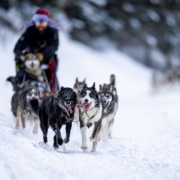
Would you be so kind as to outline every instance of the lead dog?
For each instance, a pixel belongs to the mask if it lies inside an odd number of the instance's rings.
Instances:
[[[77,105],[77,106],[80,110],[79,121],[80,119],[80,126],[82,138],[82,144],[81,148],[83,149],[87,149],[87,143],[86,130],[86,126],[90,126],[89,125],[94,123],[94,128],[92,134],[90,138],[90,141],[93,142],[92,152],[95,152],[96,150],[98,140],[101,127],[102,118],[103,112],[103,108],[102,101],[101,101],[95,88],[95,82],[92,87],[87,87],[86,83],[80,94],[80,102],[82,103]]]
[[[101,132],[101,136],[103,141],[106,142],[108,138],[112,136],[112,130],[114,122],[114,118],[118,108],[118,98],[117,91],[115,86],[116,78],[115,80],[115,75],[111,75],[110,78],[110,84],[108,84],[100,85],[99,90],[99,95],[102,100],[103,104],[103,116]]]
[[[61,90],[57,92],[54,96],[45,97],[42,102],[41,106],[39,110],[40,125],[43,135],[44,144],[48,141],[47,136],[49,125],[55,133],[53,146],[56,150],[64,141],[64,143],[68,143],[70,139],[70,133],[72,125],[72,122],[74,118],[74,110],[77,102],[76,95],[71,88],[67,88],[61,87]],[[62,139],[60,130],[63,124],[67,125],[66,126],[66,137],[63,141]]]
[[[32,119],[34,119],[34,125],[33,132],[35,135],[38,131],[38,119],[39,99],[39,90],[35,87],[26,87],[22,89],[16,91],[14,95],[12,96],[11,103],[12,112],[16,120],[16,128],[20,128],[20,121],[21,123],[23,128],[25,128],[26,121],[31,118]]]

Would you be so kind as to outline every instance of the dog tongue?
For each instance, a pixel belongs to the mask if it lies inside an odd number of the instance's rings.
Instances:
[[[71,107],[72,106],[67,105],[67,107],[71,115],[73,112],[73,111]]]
[[[92,102],[90,103],[78,104],[77,103],[77,108],[82,108],[86,110],[90,108],[88,107],[90,107]]]
[[[77,104],[77,107],[78,109],[83,108],[84,104]]]

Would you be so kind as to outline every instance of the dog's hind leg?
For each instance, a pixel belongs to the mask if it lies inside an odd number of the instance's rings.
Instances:
[[[38,133],[38,129],[39,125],[38,118],[36,116],[34,119],[34,124],[33,133],[36,134]]]
[[[68,143],[70,138],[71,126],[72,128],[72,123],[66,123],[66,137],[63,142],[66,143]]]

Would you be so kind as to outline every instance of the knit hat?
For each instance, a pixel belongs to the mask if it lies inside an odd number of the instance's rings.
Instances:
[[[41,9],[37,9],[35,13],[36,14],[43,14],[50,18],[50,14],[48,10],[46,9],[45,9],[39,8]]]
[[[23,27],[24,28],[26,29],[31,26],[34,26],[35,22],[38,21],[46,21],[48,22],[48,26],[55,29],[59,29],[60,26],[56,23],[51,20],[50,18],[50,14],[48,10],[47,9],[43,9],[41,8],[37,10],[36,9],[35,13],[29,22],[25,23]]]

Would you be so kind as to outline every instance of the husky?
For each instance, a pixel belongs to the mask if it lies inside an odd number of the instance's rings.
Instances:
[[[81,92],[83,88],[86,83],[86,79],[82,80],[84,81],[79,81],[77,77],[73,88],[74,92],[78,95],[76,96],[79,97],[80,93]]]
[[[86,130],[86,126],[88,127],[92,124],[94,124],[94,128],[92,134],[90,138],[90,141],[93,142],[92,152],[95,152],[96,150],[97,144],[99,139],[99,135],[101,127],[102,118],[103,112],[103,105],[101,100],[99,97],[97,92],[95,88],[95,82],[92,87],[87,87],[87,85],[85,84],[80,94],[80,101],[81,103],[77,105],[77,109],[78,107],[80,110],[79,118],[80,124],[81,133],[82,137],[82,144],[81,148],[84,150],[87,149],[87,143]]]
[[[33,133],[36,134],[38,133],[38,128],[39,124],[38,120],[39,120],[38,116],[39,102],[39,98],[40,94],[38,88],[34,87],[24,87],[24,88],[17,91],[15,93],[12,97],[11,102],[11,109],[16,121],[16,125],[15,126],[17,129],[20,128],[20,121],[22,125],[22,128],[25,128],[26,121],[29,119],[34,119],[34,124]]]
[[[98,93],[103,103],[103,115],[102,124],[101,133],[102,139],[105,143],[106,142],[108,138],[112,137],[112,130],[114,122],[114,117],[116,114],[118,107],[118,98],[117,91],[115,85],[115,75],[111,75],[110,78],[110,84],[106,84],[102,85],[99,86],[99,91]]]
[[[53,147],[58,150],[60,144],[61,146],[63,143],[68,143],[70,139],[70,135],[72,124],[74,117],[74,112],[77,101],[77,98],[75,93],[71,88],[67,88],[61,87],[61,90],[59,91],[54,95],[46,97],[43,98],[39,111],[40,125],[43,135],[43,139],[44,143],[47,143],[48,139],[47,140],[47,136],[49,125],[55,133]],[[62,139],[60,130],[63,124],[66,125],[66,137],[63,141]]]
[[[24,63],[25,65],[25,71],[29,76],[33,76],[36,77],[38,81],[43,82],[44,80],[42,67],[41,69],[41,63],[39,59],[38,55],[34,54],[31,54],[27,56]]]
[[[75,83],[73,87],[73,91],[76,93],[77,97],[77,101],[79,104],[80,98],[80,92],[81,92],[83,88],[86,83],[86,79],[82,80],[84,81],[79,81],[77,77]],[[75,112],[75,116],[74,114],[76,120],[77,118],[77,121],[73,121],[75,122],[79,122],[78,118],[79,120],[79,108],[78,110],[76,106]]]

